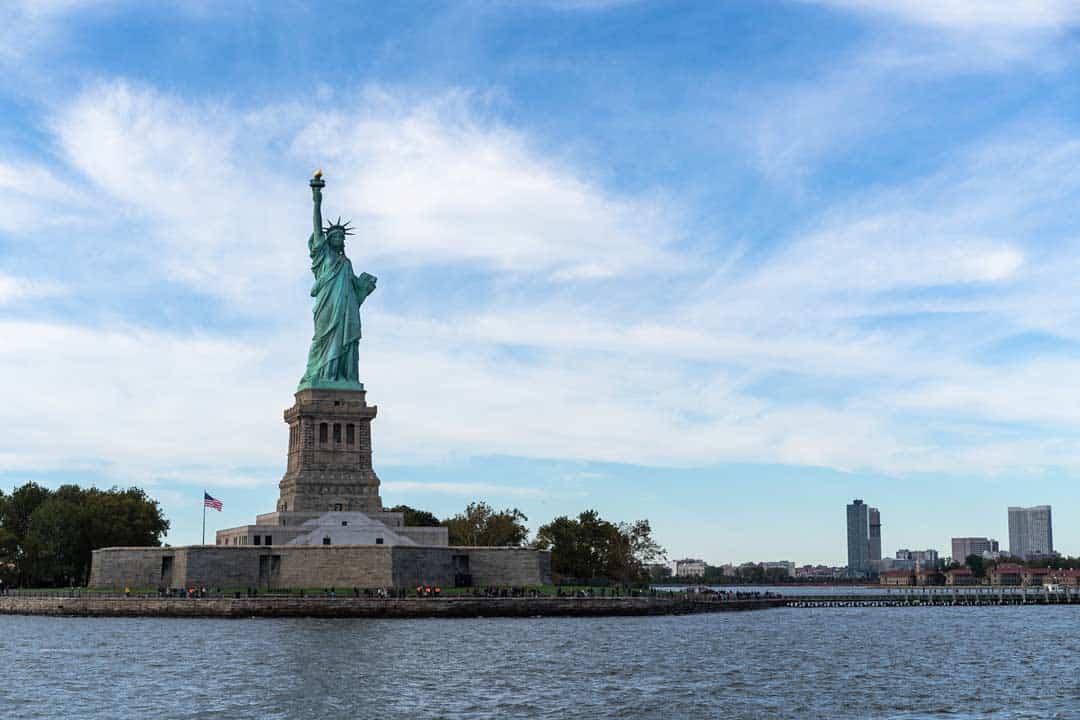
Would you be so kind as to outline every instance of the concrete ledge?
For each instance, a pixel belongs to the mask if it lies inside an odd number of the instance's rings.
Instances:
[[[272,617],[385,618],[566,617],[635,616],[685,614],[763,609],[782,606],[785,600],[778,598],[716,601],[663,597],[577,598],[559,597],[517,598],[447,598],[402,599],[270,597],[189,599],[149,597],[69,597],[9,596],[0,598],[0,614],[100,617],[182,617],[229,618]]]

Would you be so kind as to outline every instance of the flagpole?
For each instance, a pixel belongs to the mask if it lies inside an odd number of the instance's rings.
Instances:
[[[206,507],[205,497],[207,492],[204,489],[204,499],[202,517],[202,545],[205,545],[205,529]]]

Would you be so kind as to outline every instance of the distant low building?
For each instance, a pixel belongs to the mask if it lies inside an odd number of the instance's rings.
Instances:
[[[948,586],[968,586],[978,584],[978,579],[970,569],[966,568],[956,568],[945,572],[945,584]]]
[[[701,577],[705,575],[706,569],[706,564],[703,560],[686,558],[688,559],[675,560],[671,562],[671,568],[673,576],[680,577]]]
[[[764,562],[760,563],[761,568],[766,571],[771,570],[783,570],[788,577],[794,576],[795,570],[795,563],[790,561],[777,561],[773,562]]]
[[[916,584],[916,580],[914,572],[907,570],[888,570],[879,574],[879,583],[884,586],[912,586]]]
[[[807,565],[795,568],[794,573],[795,578],[806,580],[829,580],[841,578],[845,575],[845,568],[833,567],[821,565]]]
[[[927,569],[918,569],[915,573],[916,584],[920,586],[937,586],[944,585],[946,580],[945,575],[932,567]]]
[[[1080,569],[1069,569],[1067,570],[1058,570],[1053,572],[1050,578],[1054,583],[1068,587],[1076,587],[1080,586]]]
[[[1027,586],[1041,586],[1051,577],[1052,573],[1051,569],[1044,567],[1035,567],[1031,568],[1024,568],[1022,575],[1023,584]]]
[[[989,570],[987,574],[991,585],[998,586],[1018,586],[1022,584],[1023,580],[1023,575],[1025,568],[1015,563],[1000,563]]]

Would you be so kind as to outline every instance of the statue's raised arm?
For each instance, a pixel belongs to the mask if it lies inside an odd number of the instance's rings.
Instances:
[[[323,235],[323,224],[321,212],[322,192],[322,188],[325,187],[325,182],[322,178],[322,170],[316,170],[312,179],[309,183],[312,190],[313,202],[314,207],[313,214],[313,222],[315,239],[317,240]]]

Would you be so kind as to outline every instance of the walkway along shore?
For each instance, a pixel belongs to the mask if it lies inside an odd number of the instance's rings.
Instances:
[[[345,597],[290,597],[192,598],[100,596],[61,597],[15,595],[0,597],[0,614],[94,617],[200,617],[208,618],[297,617],[347,618],[469,618],[492,617],[586,617],[671,615],[765,609],[785,605],[782,598],[763,598],[732,600],[707,600],[684,597],[545,597],[493,598],[475,597],[386,599]]]

